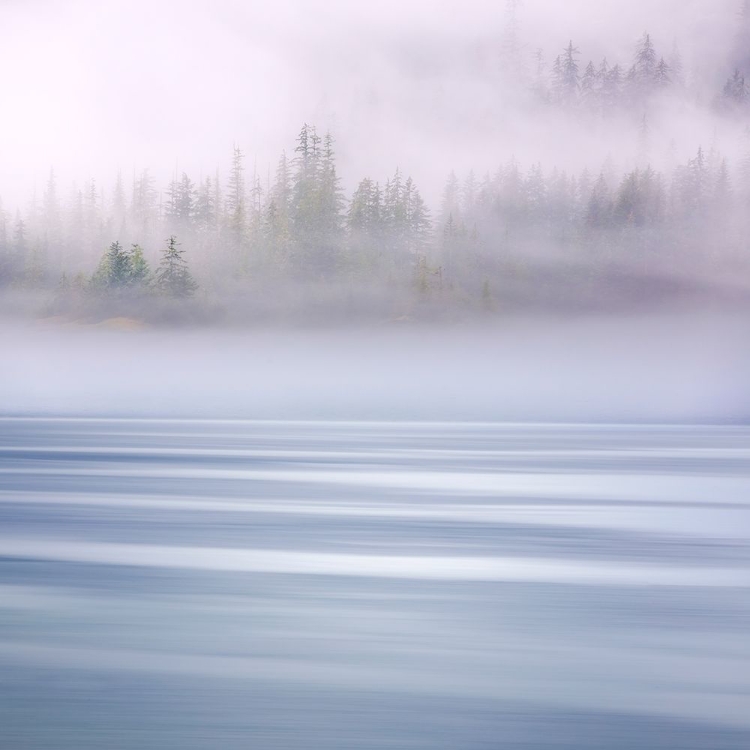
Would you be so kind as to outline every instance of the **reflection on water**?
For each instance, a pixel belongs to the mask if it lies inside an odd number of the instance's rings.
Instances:
[[[16,419],[0,421],[0,747],[6,748],[522,748],[749,748],[750,738],[750,429],[738,427],[582,426]]]

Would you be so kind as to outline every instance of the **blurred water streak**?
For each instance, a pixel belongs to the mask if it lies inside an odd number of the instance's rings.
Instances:
[[[416,423],[4,419],[0,421],[0,748],[497,748],[750,748],[750,429],[742,427]]]

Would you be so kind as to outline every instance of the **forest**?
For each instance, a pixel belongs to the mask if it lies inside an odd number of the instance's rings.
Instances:
[[[94,180],[63,189],[52,170],[43,190],[14,211],[0,209],[0,296],[29,292],[45,297],[44,314],[83,318],[116,315],[147,318],[159,310],[192,309],[196,318],[236,314],[260,319],[282,315],[304,318],[325,310],[337,315],[404,318],[442,314],[537,309],[629,308],[697,297],[743,302],[750,294],[750,92],[744,76],[750,71],[750,2],[743,2],[737,21],[737,43],[726,55],[724,84],[707,93],[695,80],[676,45],[662,52],[645,32],[626,62],[587,61],[571,39],[547,65],[542,50],[531,53],[516,34],[516,3],[508,3],[505,34],[498,43],[501,71],[512,81],[526,116],[566,118],[582,132],[630,132],[633,147],[624,158],[615,152],[604,163],[575,172],[540,162],[521,164],[511,153],[503,164],[481,164],[466,174],[449,173],[442,189],[429,185],[428,194],[442,196],[430,207],[406,169],[395,168],[387,175],[343,182],[333,134],[305,123],[273,169],[263,176],[248,166],[246,152],[235,144],[226,170],[198,176],[182,172],[161,186],[148,169],[105,186]],[[664,150],[665,105],[700,107],[718,121],[729,122],[740,136],[729,150],[714,143],[696,143],[689,159],[679,158],[673,144]]]

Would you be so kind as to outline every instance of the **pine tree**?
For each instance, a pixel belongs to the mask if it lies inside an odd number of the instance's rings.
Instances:
[[[139,175],[133,177],[133,192],[130,210],[131,214],[131,226],[135,236],[144,241],[152,240],[156,231],[159,217],[158,200],[158,195],[155,185],[155,180],[148,169],[144,169]]]
[[[118,172],[112,195],[112,222],[114,227],[120,234],[124,234],[127,211],[125,192],[121,172]]]
[[[591,110],[595,109],[597,103],[601,79],[592,61],[590,61],[586,68],[580,84],[580,96],[582,104]]]
[[[176,238],[173,234],[167,241],[167,246],[163,252],[159,267],[156,273],[156,287],[167,296],[175,298],[187,298],[192,296],[198,287],[190,272],[186,261],[183,256],[185,252],[180,249]]]
[[[537,161],[531,168],[525,179],[525,195],[526,211],[528,219],[534,223],[538,223],[542,221],[546,208],[546,186],[543,172],[541,164]]]
[[[706,197],[709,181],[709,172],[703,148],[699,148],[695,157],[676,170],[674,178],[674,189],[676,200],[684,219],[696,220],[700,218],[706,205]]]
[[[340,247],[340,236],[342,213],[344,203],[336,168],[332,137],[329,132],[322,140],[314,127],[305,124],[299,134],[293,163],[294,171],[291,194],[291,223],[294,242],[294,261],[298,269],[325,275],[332,273],[337,266]]]
[[[291,208],[295,263],[300,268],[312,269],[315,265],[315,257],[319,233],[320,163],[320,139],[314,127],[304,124],[298,136],[293,165],[294,169]]]
[[[19,212],[17,209],[13,235],[13,243],[14,251],[17,257],[23,258],[27,250],[26,233],[26,225]]]
[[[750,0],[741,0],[739,11],[737,15],[736,32],[733,48],[730,61],[732,68],[736,68],[746,75],[750,73]]]
[[[270,262],[278,269],[284,268],[289,259],[291,236],[291,215],[292,191],[290,169],[285,151],[278,161],[274,184],[270,192],[270,196],[264,210],[263,227],[266,247],[270,256]]]
[[[131,267],[130,256],[122,247],[119,242],[113,242],[102,258],[92,280],[94,286],[106,289],[115,289],[124,287],[131,282]]]
[[[197,230],[205,234],[216,230],[217,224],[216,197],[211,178],[207,176],[201,183],[196,192],[194,208],[194,219]]]
[[[714,183],[712,194],[712,205],[715,215],[720,216],[725,216],[729,214],[732,206],[733,194],[729,171],[726,159],[722,159],[719,166]]]
[[[722,94],[722,102],[725,108],[739,110],[745,107],[750,99],[747,85],[744,76],[739,69],[735,69],[734,74],[726,81]]]
[[[137,244],[133,244],[128,252],[129,272],[128,284],[132,286],[144,286],[148,284],[150,277],[150,269],[148,263],[145,258],[143,248]]]
[[[346,227],[350,253],[349,262],[353,271],[373,271],[380,260],[385,240],[384,235],[382,196],[378,185],[369,178],[365,178],[359,184],[353,194],[346,214]]]
[[[671,72],[670,68],[662,56],[655,68],[653,82],[656,89],[662,90],[668,88],[672,83]]]
[[[239,241],[245,231],[247,209],[243,159],[244,155],[238,146],[234,146],[226,197],[225,202],[225,208],[228,225],[234,236],[235,241]]]
[[[580,53],[578,49],[574,47],[571,40],[565,51],[562,59],[561,76],[561,100],[564,105],[571,106],[577,103],[580,85],[579,68],[577,58]]]
[[[175,205],[175,217],[182,227],[189,229],[193,220],[195,209],[195,201],[196,191],[193,182],[184,171],[177,186]]]
[[[52,243],[57,243],[60,233],[60,209],[57,191],[57,183],[54,170],[50,170],[50,174],[43,198],[43,222],[44,230]]]
[[[645,33],[636,48],[634,63],[628,75],[628,79],[632,97],[636,100],[650,95],[655,90],[658,64],[658,57],[649,33]]]
[[[410,197],[407,214],[407,225],[408,229],[407,248],[410,253],[417,256],[424,254],[431,240],[431,223],[429,210],[418,190],[413,184],[410,176],[407,180],[406,188]]]
[[[620,65],[616,64],[605,73],[605,77],[602,83],[602,99],[603,109],[605,113],[609,113],[615,110],[619,106],[622,97],[623,81],[622,71]]]
[[[323,141],[323,147],[321,156],[319,186],[319,226],[322,255],[321,259],[324,269],[330,271],[335,268],[342,224],[342,213],[344,206],[344,200],[339,179],[336,168],[333,136],[327,132]]]
[[[443,191],[439,217],[439,223],[444,227],[450,219],[454,225],[461,219],[460,202],[460,184],[454,170],[449,175]]]

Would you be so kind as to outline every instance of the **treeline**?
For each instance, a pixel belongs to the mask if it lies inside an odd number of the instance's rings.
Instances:
[[[7,216],[0,223],[0,279],[6,287],[58,287],[58,295],[76,296],[77,300],[190,298],[200,283],[209,293],[264,287],[271,289],[283,282],[368,285],[412,290],[415,296],[444,292],[485,306],[492,300],[579,292],[582,280],[591,286],[589,293],[606,294],[607,284],[632,272],[698,278],[726,273],[745,280],[750,266],[750,130],[739,161],[732,164],[715,149],[699,149],[692,158],[661,171],[650,166],[649,126],[644,118],[639,133],[639,163],[622,174],[608,161],[599,171],[574,174],[536,164],[526,168],[513,159],[490,174],[449,175],[436,216],[432,217],[415,184],[398,170],[382,185],[366,177],[347,198],[340,187],[332,135],[319,136],[314,126],[302,126],[292,159],[281,156],[274,179],[264,187],[256,173],[247,178],[242,151],[236,147],[225,186],[216,175],[194,182],[186,173],[172,181],[161,197],[147,171],[135,177],[129,201],[119,178],[108,198],[92,186],[61,207],[55,181],[52,175],[40,205],[16,216],[9,233]]]
[[[531,46],[518,35],[517,1],[509,0],[506,12],[506,30],[501,49],[501,67],[507,79],[526,88],[537,101],[563,108],[607,117],[620,112],[643,112],[657,97],[667,93],[696,100],[705,98],[685,65],[681,52],[676,43],[667,51],[657,49],[651,34],[645,32],[635,47],[632,59],[622,64],[610,56],[598,61],[583,62],[581,51],[571,39],[561,52],[549,60],[540,47],[530,56],[526,50]],[[742,0],[735,21],[735,37],[720,66],[726,73],[726,83],[709,97],[712,105],[722,111],[746,115],[750,106],[750,51],[750,0]]]
[[[189,270],[187,262],[175,236],[170,236],[162,253],[161,260],[157,269],[152,271],[140,245],[135,244],[127,251],[116,241],[112,243],[102,258],[88,285],[93,293],[115,294],[124,292],[142,294],[150,292],[157,292],[172,298],[190,298],[199,287]],[[68,284],[67,277],[64,273],[60,284],[64,287]]]
[[[362,180],[350,198],[345,197],[337,171],[332,135],[320,136],[315,127],[304,125],[299,133],[293,157],[281,156],[274,177],[263,184],[257,172],[247,177],[242,150],[235,146],[225,185],[217,173],[195,181],[185,173],[173,180],[161,194],[147,169],[134,178],[129,201],[120,176],[109,195],[92,182],[84,189],[75,190],[65,205],[59,199],[56,177],[52,173],[40,203],[34,200],[24,216],[18,211],[13,221],[0,210],[0,281],[4,284],[49,284],[65,273],[72,278],[97,264],[103,248],[114,238],[125,247],[136,244],[139,262],[145,262],[153,248],[162,245],[162,237],[176,235],[188,250],[201,276],[220,280],[226,277],[240,279],[259,274],[317,280],[344,276],[365,278],[371,273],[406,275],[418,256],[427,254],[433,238],[429,211],[414,182],[397,170],[383,185],[369,178]],[[108,262],[111,270],[126,264],[116,253]],[[101,267],[90,280],[95,287],[103,273]]]
[[[532,89],[537,98],[545,102],[567,108],[577,108],[606,116],[619,111],[631,111],[634,107],[640,109],[647,105],[652,98],[669,90],[684,91],[686,86],[684,68],[680,51],[675,46],[668,56],[669,63],[664,55],[657,51],[650,34],[645,33],[636,48],[633,62],[628,66],[609,62],[606,57],[598,63],[590,60],[584,67],[580,61],[581,53],[571,40],[561,54],[557,55],[551,66],[546,65],[542,50],[536,52]]]

